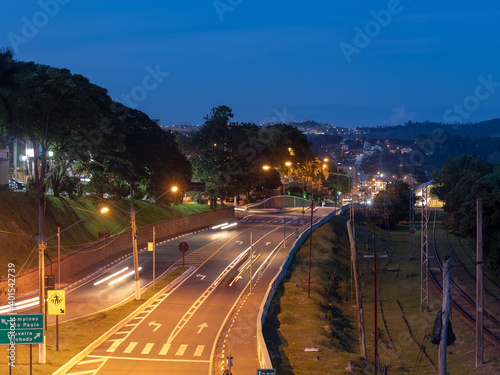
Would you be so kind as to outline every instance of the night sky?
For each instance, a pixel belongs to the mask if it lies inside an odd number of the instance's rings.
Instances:
[[[106,88],[112,98],[161,120],[163,125],[186,123],[191,124],[201,123],[212,107],[225,104],[233,109],[235,121],[247,122],[315,120],[348,127],[403,123],[409,121],[475,122],[500,117],[500,29],[499,25],[500,1],[427,1],[407,0],[333,1],[193,0],[189,1],[67,0],[17,1],[2,0],[0,16],[0,47],[14,49],[16,59],[67,68]]]

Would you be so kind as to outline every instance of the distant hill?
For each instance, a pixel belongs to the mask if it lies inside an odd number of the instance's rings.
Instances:
[[[488,136],[491,137],[500,137],[500,119],[494,119],[476,123],[458,124],[447,124],[432,122],[408,122],[404,125],[369,127],[357,128],[362,131],[367,139],[373,138],[380,139],[398,139],[409,140],[416,139],[421,135],[430,135],[437,130],[442,129],[442,131],[450,133],[449,135],[476,138]]]

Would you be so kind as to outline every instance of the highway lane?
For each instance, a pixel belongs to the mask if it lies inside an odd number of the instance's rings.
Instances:
[[[249,275],[247,267],[235,284],[229,286],[232,279],[238,273],[234,270],[230,271],[225,279],[221,279],[230,264],[249,248],[249,232],[253,231],[254,250],[259,257],[254,262],[254,280],[258,279],[257,269],[265,270],[264,263],[272,261],[273,266],[268,268],[266,272],[276,272],[286,255],[282,245],[283,235],[282,217],[270,215],[244,215],[238,227],[221,232],[220,237],[227,241],[186,280],[173,291],[161,297],[149,308],[124,326],[67,373],[110,374],[122,373],[147,374],[168,370],[169,374],[192,374],[208,373],[218,332],[238,298],[248,285]],[[293,235],[298,226],[302,224],[302,219],[292,212],[287,217],[286,236]],[[318,217],[322,214],[317,212],[314,216]]]
[[[63,288],[66,292],[66,315],[59,316],[59,322],[66,321],[97,312],[120,303],[129,298],[135,294],[135,285],[133,281],[134,276],[130,275],[115,284],[109,285],[112,281],[134,270],[133,259],[131,255],[117,263],[104,269],[88,270],[89,276],[82,280],[72,280],[63,284]],[[185,255],[185,265],[198,267],[216,251],[226,240],[223,233],[219,230],[209,230],[203,231],[157,244],[155,257],[156,269],[156,278],[173,266],[182,265],[182,254],[178,248],[180,242],[189,242],[190,250]],[[139,252],[139,265],[143,269],[139,271],[141,288],[151,283],[153,270],[152,252],[143,251]],[[18,313],[29,314],[38,313],[38,306],[35,300],[34,306],[16,311]],[[93,284],[103,279],[126,268],[129,267],[126,271],[98,285]],[[55,316],[50,316],[48,320],[49,324],[55,323]]]

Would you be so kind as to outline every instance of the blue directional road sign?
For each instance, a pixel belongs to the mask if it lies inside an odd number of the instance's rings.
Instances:
[[[43,343],[44,337],[44,319],[43,314],[20,314],[14,315],[0,315],[0,345],[19,344],[39,344]]]

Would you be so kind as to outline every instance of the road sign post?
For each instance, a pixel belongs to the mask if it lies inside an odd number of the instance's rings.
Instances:
[[[189,245],[185,242],[181,242],[179,245],[179,250],[182,252],[183,256],[183,267],[185,266],[184,257],[185,252],[187,252],[189,248]]]
[[[48,315],[66,315],[66,310],[65,306],[66,302],[65,294],[65,290],[48,290],[47,293],[47,303]]]
[[[0,319],[0,345],[37,344],[44,344],[44,314],[19,314],[17,315],[2,315]]]
[[[59,349],[59,339],[58,315],[66,315],[66,310],[65,305],[66,301],[65,294],[65,290],[47,290],[47,307],[48,315],[56,315],[56,351],[60,350]]]

